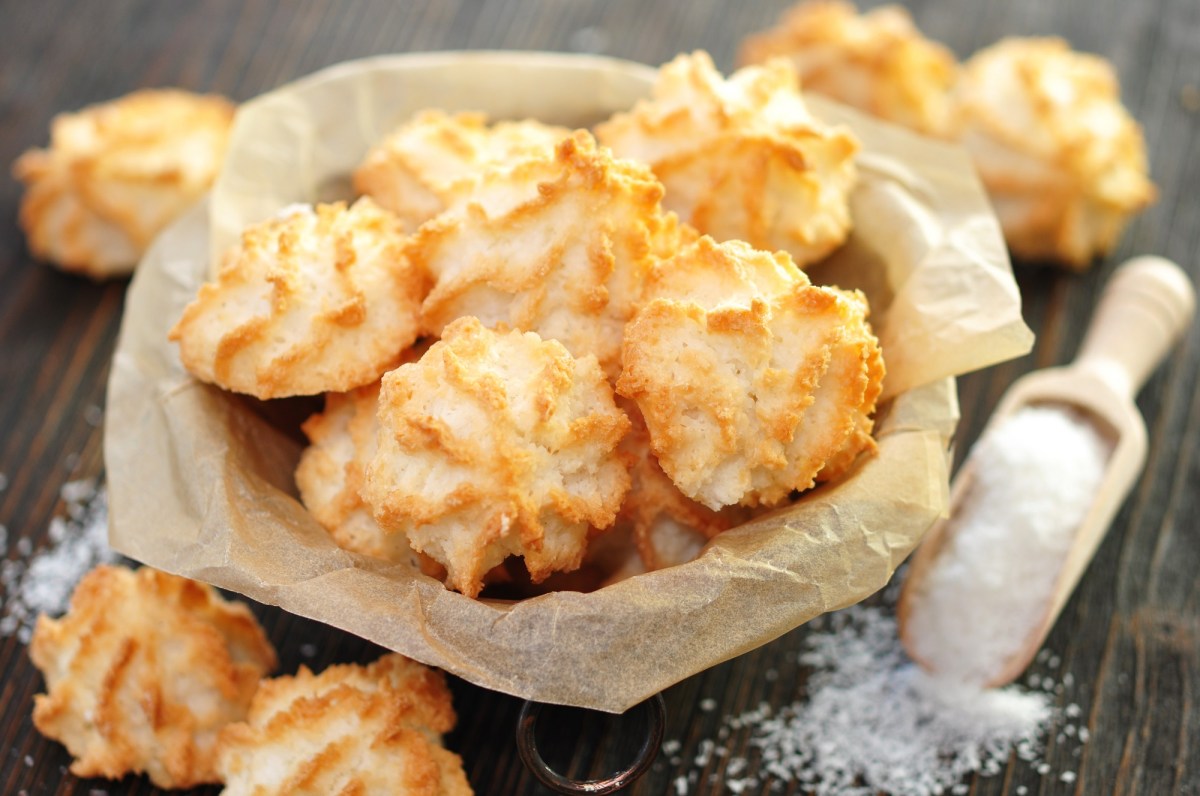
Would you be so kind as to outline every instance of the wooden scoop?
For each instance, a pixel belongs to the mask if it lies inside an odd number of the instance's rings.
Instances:
[[[984,433],[1021,408],[1034,404],[1063,404],[1089,418],[1113,446],[1100,487],[1069,549],[1042,620],[1030,631],[1019,651],[1001,665],[987,687],[1003,686],[1016,678],[1028,665],[1041,646],[1092,557],[1116,513],[1139,476],[1146,457],[1147,436],[1144,422],[1132,399],[1192,319],[1195,308],[1195,294],[1188,278],[1178,266],[1160,257],[1139,257],[1121,266],[1111,278],[1094,313],[1076,360],[1071,365],[1032,372],[1014,383],[1001,400]],[[906,631],[916,592],[948,541],[956,510],[972,479],[970,461],[957,474],[950,495],[950,517],[932,527],[912,561],[897,610],[901,639],[910,656],[925,669],[935,673],[933,667],[913,653],[915,646]]]

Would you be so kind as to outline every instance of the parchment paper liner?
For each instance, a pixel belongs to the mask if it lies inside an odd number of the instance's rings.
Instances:
[[[821,613],[851,604],[881,588],[947,504],[947,450],[958,416],[952,376],[1019,355],[1031,347],[998,227],[965,155],[956,148],[923,139],[825,102],[810,100],[822,116],[849,123],[864,142],[863,184],[852,200],[857,232],[839,254],[812,271],[815,280],[866,290],[890,371],[878,428],[879,452],[838,484],[815,490],[796,503],[718,537],[695,562],[633,578],[593,593],[558,592],[518,602],[470,600],[403,566],[389,566],[341,551],[296,501],[292,473],[301,448],[293,436],[267,422],[250,401],[199,383],[186,375],[165,335],[208,272],[208,254],[235,239],[238,230],[289,203],[346,195],[346,175],[371,143],[400,119],[423,107],[485,110],[498,119],[531,116],[559,124],[590,124],[646,94],[654,72],[645,66],[595,57],[521,53],[445,53],[377,58],[335,66],[246,104],[238,114],[230,158],[208,204],[197,207],[163,234],[139,267],[130,292],[109,386],[105,447],[110,493],[110,544],[146,564],[217,585],[333,625],[494,690],[545,701],[619,712],[683,678],[770,641]]]

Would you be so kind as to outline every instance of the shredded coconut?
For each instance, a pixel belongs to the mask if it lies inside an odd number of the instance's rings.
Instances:
[[[971,773],[998,774],[1013,747],[1035,749],[1041,732],[1053,715],[1047,699],[1039,694],[1022,694],[1013,689],[990,691],[931,678],[905,658],[897,638],[895,620],[876,608],[857,608],[837,616],[838,630],[813,636],[802,661],[819,669],[809,681],[810,699],[759,725],[752,743],[762,749],[764,768],[775,777],[798,780],[815,788],[816,794],[870,794],[881,790],[900,796],[927,794],[947,789]]]
[[[918,589],[913,590],[907,633],[915,655],[939,673],[979,685],[993,680],[1005,664],[1023,647],[1042,620],[1075,532],[1096,497],[1110,449],[1093,424],[1062,406],[1035,406],[1020,410],[986,434],[974,448],[968,462],[970,487],[946,530],[948,540]]]
[[[691,767],[698,771],[724,760],[723,784],[727,793],[757,792],[768,782],[772,793],[793,782],[820,796],[872,796],[880,792],[900,796],[966,792],[964,780],[974,772],[986,777],[1001,773],[1011,754],[1044,776],[1051,768],[1041,761],[1042,737],[1056,719],[1049,692],[1021,689],[989,690],[926,674],[906,657],[897,635],[896,622],[890,608],[855,606],[813,623],[799,662],[814,669],[806,684],[807,697],[777,711],[765,703],[740,715],[725,717],[715,743],[711,738],[697,742]],[[741,730],[749,733],[750,758],[732,756],[724,745]],[[680,740],[670,739],[663,744],[663,752],[672,756],[681,749]]]
[[[55,617],[67,609],[71,593],[79,580],[97,564],[117,561],[118,555],[107,545],[107,500],[104,488],[98,488],[93,478],[65,483],[59,492],[65,504],[66,517],[54,517],[48,529],[49,546],[29,558],[33,550],[29,539],[23,536],[14,547],[22,558],[0,562],[0,585],[4,591],[3,613],[0,617],[0,638],[16,634],[21,643],[28,643],[38,615],[44,613]]]

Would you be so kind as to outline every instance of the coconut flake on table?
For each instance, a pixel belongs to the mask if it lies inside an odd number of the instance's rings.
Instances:
[[[65,483],[59,493],[65,504],[65,516],[53,517],[47,532],[50,545],[28,558],[33,551],[29,537],[19,539],[15,548],[24,557],[0,562],[0,586],[4,591],[3,613],[0,617],[0,638],[16,635],[22,643],[28,643],[38,614],[60,615],[67,609],[74,587],[85,574],[98,564],[116,562],[120,557],[107,545],[107,499],[105,490],[92,478]]]
[[[705,769],[716,760],[724,764],[722,784],[729,793],[749,792],[767,783],[772,791],[794,782],[820,796],[872,796],[881,792],[901,796],[926,796],[937,793],[954,793],[970,774],[999,775],[1014,750],[1019,761],[1037,765],[1042,752],[1041,738],[1056,718],[1049,692],[1019,689],[988,690],[927,675],[907,658],[898,639],[896,621],[889,608],[854,606],[811,625],[800,662],[815,669],[806,684],[807,697],[777,711],[765,703],[748,712],[726,717],[717,735],[721,746],[708,739],[699,742],[692,769]],[[745,731],[750,758],[731,755],[725,746],[734,744],[733,734]],[[671,739],[662,746],[667,755],[680,750],[679,740]],[[688,782],[693,777],[680,777],[676,782]]]

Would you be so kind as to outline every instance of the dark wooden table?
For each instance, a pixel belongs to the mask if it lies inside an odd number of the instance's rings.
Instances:
[[[52,115],[147,86],[176,85],[245,99],[336,61],[379,53],[464,48],[591,50],[656,64],[683,50],[705,47],[727,69],[743,35],[773,23],[785,0],[722,3],[717,0],[522,0],[352,3],[5,0],[0,3],[0,163],[9,163],[26,147],[43,144]],[[972,794],[1052,793],[1200,794],[1200,455],[1200,328],[1193,326],[1169,361],[1150,381],[1138,399],[1151,433],[1147,468],[1048,642],[1075,681],[1057,700],[1080,705],[1092,738],[1076,759],[1052,744],[1047,759],[1053,771],[1077,770],[1073,785],[1013,762],[1001,776],[970,781]],[[1106,277],[1125,256],[1152,252],[1175,259],[1200,282],[1200,4],[1195,0],[914,0],[909,3],[922,29],[964,55],[1006,34],[1057,34],[1114,61],[1127,103],[1145,128],[1161,199],[1132,225],[1116,253],[1084,276],[1019,266],[1027,321],[1039,336],[1034,355],[961,379],[960,453],[973,442],[1004,389],[1022,372],[1070,360]],[[103,475],[100,435],[88,406],[103,404],[106,377],[123,305],[125,282],[96,285],[35,264],[15,223],[20,189],[11,179],[0,179],[0,470],[9,482],[0,494],[0,523],[9,529],[8,558],[20,536],[41,547],[64,481]],[[663,756],[632,793],[665,794],[689,770],[701,739],[714,737],[722,716],[766,703],[787,705],[801,693],[807,672],[795,662],[806,631],[802,629],[667,690],[667,737],[682,742],[678,767]],[[151,793],[147,780],[81,781],[67,774],[68,755],[33,731],[29,711],[42,682],[16,638],[0,639],[0,794]],[[472,783],[479,794],[544,793],[524,770],[511,743],[519,701],[454,682],[460,724],[448,743],[462,754]],[[372,659],[379,651],[355,638],[266,607],[257,608],[288,672],[300,665]],[[576,776],[599,776],[620,766],[628,752],[602,722],[564,711],[552,718],[564,728],[552,762]],[[723,793],[720,760],[707,767],[690,793]],[[744,732],[727,742],[734,754],[745,746]],[[316,643],[317,654],[304,657],[301,645]]]

